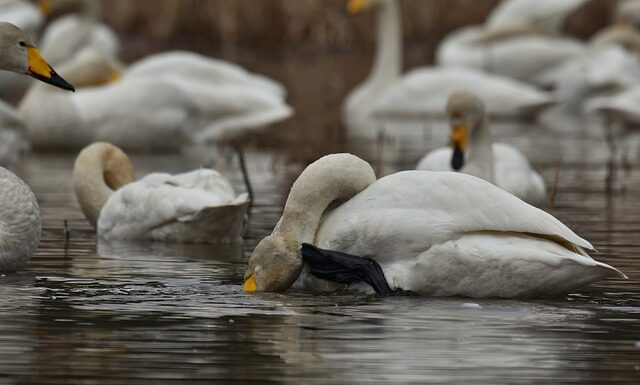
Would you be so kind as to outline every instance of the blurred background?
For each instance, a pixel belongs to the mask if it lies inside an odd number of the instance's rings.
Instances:
[[[293,158],[311,159],[328,151],[340,150],[344,131],[341,119],[341,104],[347,93],[365,78],[370,70],[375,47],[376,29],[376,12],[367,12],[353,18],[343,13],[344,0],[102,0],[102,17],[122,38],[122,59],[132,61],[152,53],[175,49],[187,49],[239,64],[251,71],[269,76],[284,84],[289,92],[289,102],[296,112],[293,118],[279,124],[266,135],[254,140],[285,148]],[[404,0],[399,3],[403,17],[405,69],[432,64],[438,43],[449,33],[465,25],[482,24],[499,0]],[[570,17],[565,27],[566,33],[586,40],[613,20],[616,0],[595,0],[589,2]]]

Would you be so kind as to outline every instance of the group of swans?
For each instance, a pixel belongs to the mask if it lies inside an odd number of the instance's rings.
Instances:
[[[42,39],[42,53],[65,74],[80,86],[77,93],[71,95],[34,84],[20,102],[19,114],[34,149],[77,150],[95,141],[109,141],[129,151],[178,151],[184,144],[233,141],[263,130],[278,122],[288,118],[294,113],[286,101],[286,92],[283,86],[263,76],[253,74],[239,66],[193,53],[178,51],[150,56],[124,69],[117,59],[119,44],[114,32],[107,26],[98,22],[99,6],[94,0],[47,0],[50,7],[76,6],[81,11],[80,15],[69,15],[57,19],[47,28]],[[105,79],[105,68],[112,68],[111,76]],[[58,119],[51,119],[52,112]]]
[[[415,69],[406,75],[402,76],[402,49],[401,18],[398,5],[396,0],[350,0],[348,4],[347,10],[353,14],[361,13],[367,9],[377,9],[378,13],[377,47],[373,67],[368,78],[348,95],[344,105],[344,119],[348,127],[353,131],[371,131],[372,121],[389,118],[413,119],[428,116],[442,116],[450,93],[462,89],[475,93],[483,99],[491,116],[512,117],[533,114],[554,103],[550,95],[522,82],[498,75],[493,75],[471,68],[459,67],[432,67]]]

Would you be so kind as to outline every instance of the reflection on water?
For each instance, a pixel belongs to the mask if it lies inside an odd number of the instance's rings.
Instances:
[[[314,296],[303,293],[244,295],[241,285],[246,259],[258,240],[270,232],[278,218],[289,186],[303,165],[288,163],[286,153],[249,151],[249,166],[257,198],[245,245],[176,245],[97,242],[73,198],[70,176],[73,156],[34,156],[17,170],[34,188],[42,205],[44,228],[42,247],[27,269],[18,274],[0,277],[0,383],[18,384],[101,383],[126,384],[188,383],[392,383],[396,384],[423,383],[596,383],[606,381],[635,384],[640,374],[640,267],[638,263],[640,228],[639,180],[632,177],[627,194],[618,193],[609,201],[604,194],[605,146],[596,138],[562,136],[533,127],[497,126],[493,136],[521,147],[552,185],[560,163],[559,193],[552,212],[597,246],[600,259],[622,269],[631,280],[612,279],[558,300],[532,302],[460,299],[400,298],[381,299],[367,296]],[[402,128],[401,136],[386,140],[381,155],[374,144],[355,141],[348,147],[374,161],[377,157],[384,174],[413,166],[424,151],[446,143],[447,132],[439,122]],[[177,172],[213,162],[241,192],[244,188],[235,159],[203,149],[181,156],[133,156],[139,176],[157,170]],[[63,221],[70,223],[71,239],[64,244]],[[318,142],[316,152],[329,151]]]

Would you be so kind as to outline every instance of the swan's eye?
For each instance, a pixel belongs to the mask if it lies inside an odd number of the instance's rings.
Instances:
[[[26,42],[22,41],[20,41],[19,44],[19,46],[24,47],[26,47]]]

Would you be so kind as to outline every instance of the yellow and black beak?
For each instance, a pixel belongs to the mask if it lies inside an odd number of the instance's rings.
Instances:
[[[257,284],[254,275],[250,275],[246,280],[244,284],[244,291],[247,293],[255,293],[257,290]]]
[[[466,123],[452,125],[452,140],[453,154],[451,162],[452,169],[456,171],[460,171],[464,167],[465,161],[465,150],[467,145],[468,137],[468,127]]]
[[[55,72],[51,66],[46,62],[37,48],[33,46],[27,46],[28,54],[28,75],[29,75],[41,81],[65,90],[67,90],[75,92],[75,88]]]
[[[345,6],[345,13],[350,16],[354,16],[359,14],[363,12],[367,7],[368,4],[367,4],[369,0],[347,0]]]

